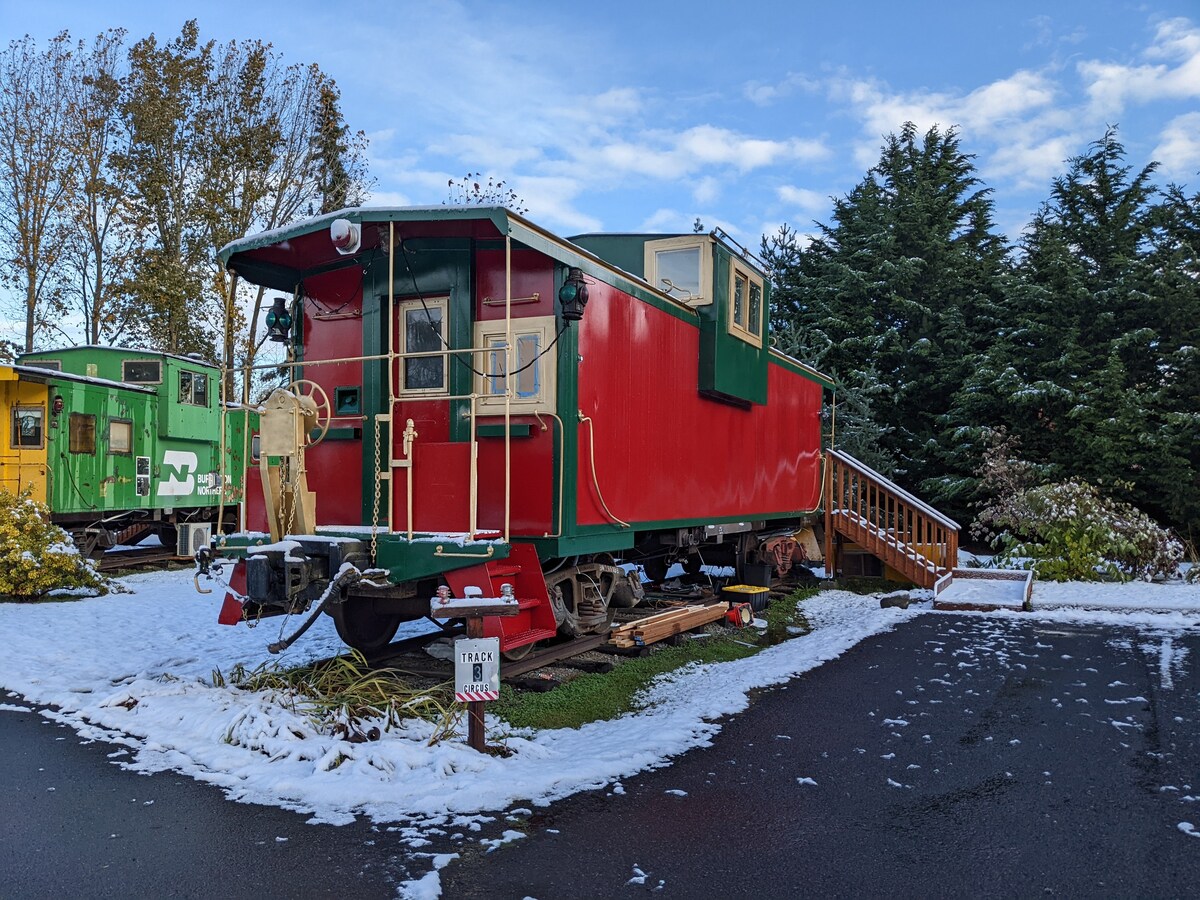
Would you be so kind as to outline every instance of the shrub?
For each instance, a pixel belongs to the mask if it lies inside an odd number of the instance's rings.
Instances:
[[[1053,581],[1139,578],[1145,580],[1176,575],[1184,552],[1180,542],[1134,506],[1101,495],[1096,486],[1074,479],[1027,489],[1013,503],[1022,510],[1021,521],[992,519],[988,524],[997,534],[994,545],[1001,549],[997,562],[1033,568],[1038,578]]]
[[[103,592],[107,590],[105,579],[80,555],[71,538],[66,532],[50,523],[48,508],[32,499],[28,489],[18,495],[0,490],[0,594],[23,600],[35,599],[57,589],[94,589]]]

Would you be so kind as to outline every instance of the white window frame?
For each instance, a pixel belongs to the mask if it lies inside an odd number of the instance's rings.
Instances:
[[[109,420],[108,449],[109,454],[129,456],[133,455],[133,444],[134,440],[133,423],[132,419],[115,418]],[[124,430],[127,440],[125,449],[114,449],[115,432]]]
[[[556,333],[556,318],[552,315],[540,317],[524,317],[511,320],[511,333],[515,347],[520,347],[520,338],[534,336],[537,340],[537,361],[532,365],[536,370],[537,391],[532,395],[524,397],[513,396],[510,401],[510,412],[522,414],[535,412],[554,413],[556,405],[557,356],[554,351],[546,352]],[[480,395],[479,408],[489,414],[503,413],[505,400],[503,391],[495,392],[497,381],[507,384],[506,376],[493,373],[492,362],[494,358],[492,351],[476,354],[478,374],[474,375],[475,391]],[[476,348],[491,350],[502,356],[506,331],[504,319],[498,319],[475,323],[474,344]],[[514,369],[530,362],[513,359]]]
[[[17,403],[11,407],[10,424],[10,448],[19,451],[26,451],[43,449],[46,445],[46,431],[47,425],[46,408],[43,404],[25,403]],[[39,440],[36,445],[21,442],[19,421],[23,414],[36,414],[38,421]]]
[[[649,241],[644,246],[644,268],[646,279],[654,288],[691,308],[713,304],[713,265],[712,240],[709,235],[702,234]],[[699,293],[689,296],[679,291],[671,291],[661,280],[658,274],[658,253],[692,249],[699,249]]]
[[[749,268],[739,265],[736,259],[731,261],[728,300],[727,331],[732,335],[746,342],[759,347],[763,346],[763,338],[765,286],[763,277],[759,275]],[[747,322],[740,323],[735,320],[735,289],[740,277],[746,284],[744,316]],[[757,287],[759,292],[757,321],[752,328],[749,321],[750,313],[750,298],[753,287]]]
[[[209,378],[208,373],[198,372],[194,370],[180,369],[179,378],[178,403],[185,405],[206,408],[210,407]],[[202,380],[204,384],[204,402],[196,401],[196,384]],[[186,395],[184,394],[183,379],[186,374],[189,378],[189,384]]]
[[[396,314],[397,344],[397,353],[408,354],[406,321],[408,310],[417,310],[424,314],[425,309],[439,308],[441,312],[442,342],[448,341],[449,307],[449,296],[409,299],[398,301]],[[398,391],[407,396],[436,396],[449,394],[449,355],[440,356],[442,367],[442,386],[435,388],[408,388],[406,381],[406,357],[402,355],[398,361]]]

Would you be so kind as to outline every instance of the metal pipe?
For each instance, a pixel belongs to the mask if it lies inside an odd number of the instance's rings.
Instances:
[[[476,402],[478,395],[473,392],[470,396],[470,407],[469,424],[471,436],[470,445],[469,502],[469,524],[468,535],[471,540],[475,539],[477,527],[478,477],[477,463],[478,459],[478,443],[476,433],[476,423],[477,413]]]
[[[512,307],[511,234],[506,232],[505,241],[505,330],[505,382],[504,417],[505,429],[504,452],[505,466],[503,537],[505,542],[509,542],[511,491],[511,400],[515,387],[512,375],[514,370],[513,359],[511,307]]]
[[[564,425],[560,417],[553,413],[542,413],[535,411],[534,415],[540,423],[542,415],[548,415],[558,423],[560,439],[562,443],[558,457],[559,461],[558,474],[558,491],[557,495],[558,507],[556,530],[553,534],[547,532],[542,537],[549,538],[556,538],[562,536],[562,524],[564,493],[565,463],[565,430]],[[541,429],[546,430],[544,423]],[[550,439],[553,443],[553,433]],[[553,445],[551,449],[553,455]]]
[[[387,435],[386,451],[388,478],[388,496],[387,513],[389,534],[395,532],[394,513],[394,483],[391,477],[394,448],[394,433],[393,414],[396,401],[395,392],[395,307],[394,290],[395,278],[394,274],[395,252],[395,223],[393,219],[389,224],[388,271],[388,314],[387,318],[388,378]],[[409,526],[411,530],[412,524],[410,519]]]

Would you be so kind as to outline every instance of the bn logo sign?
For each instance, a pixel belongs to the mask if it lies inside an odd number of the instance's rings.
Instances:
[[[186,451],[168,450],[164,452],[162,467],[166,477],[158,484],[157,496],[188,496],[195,492],[195,474],[198,468],[198,458],[195,453]]]

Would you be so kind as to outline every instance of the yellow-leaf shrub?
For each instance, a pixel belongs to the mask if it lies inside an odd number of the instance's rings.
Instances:
[[[0,490],[0,595],[22,600],[35,599],[57,589],[93,589],[106,592],[105,580],[78,551],[69,535],[60,528],[50,523],[48,507],[31,499],[27,490],[17,495]]]

